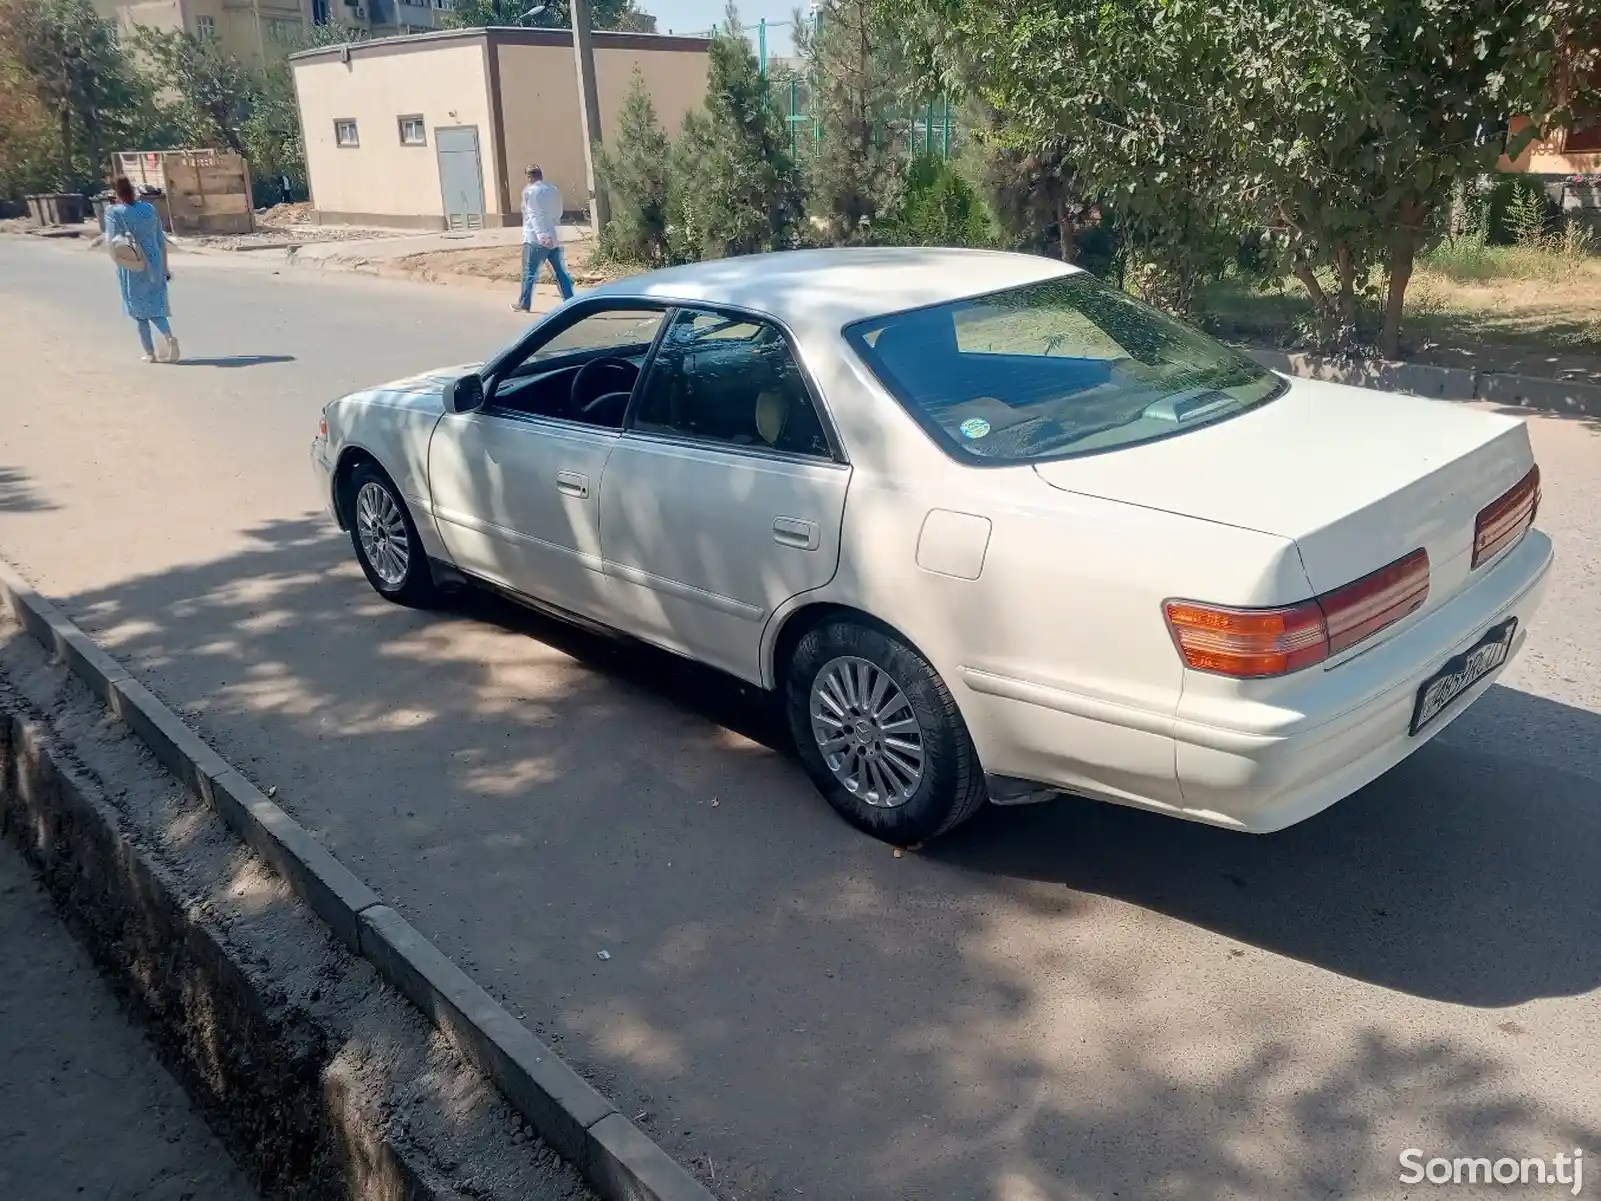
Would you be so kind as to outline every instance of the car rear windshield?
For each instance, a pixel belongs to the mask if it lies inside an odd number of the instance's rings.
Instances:
[[[843,332],[876,376],[944,448],[961,459],[989,464],[1017,464],[1112,450],[1180,433],[1241,413],[1281,394],[1284,382],[1242,354],[1155,311],[1086,273],[1076,273],[987,295],[858,322]]]

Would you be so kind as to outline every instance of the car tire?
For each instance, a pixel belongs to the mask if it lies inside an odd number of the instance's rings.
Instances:
[[[973,815],[987,799],[984,776],[971,738],[949,689],[924,657],[889,631],[863,622],[849,620],[824,622],[802,636],[791,655],[786,676],[785,701],[795,746],[816,787],[845,819],[860,830],[897,845],[914,845],[945,833]]]
[[[349,516],[350,535],[357,560],[370,584],[384,598],[400,605],[425,608],[437,599],[437,591],[417,529],[397,488],[386,474],[370,461],[356,465],[346,484],[345,511]]]

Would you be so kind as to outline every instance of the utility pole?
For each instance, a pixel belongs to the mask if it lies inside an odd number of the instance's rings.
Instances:
[[[576,70],[580,99],[580,111],[584,144],[586,180],[592,226],[597,236],[610,219],[609,205],[605,192],[597,183],[595,160],[602,143],[601,126],[588,0],[570,0]]]

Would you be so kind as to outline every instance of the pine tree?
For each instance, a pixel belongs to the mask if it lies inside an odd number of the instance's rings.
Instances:
[[[670,143],[662,129],[644,76],[636,65],[619,114],[617,132],[599,165],[611,204],[611,220],[601,234],[600,247],[608,257],[622,261],[656,265],[666,258],[667,195]]]
[[[807,63],[810,106],[820,138],[807,156],[806,171],[809,215],[838,242],[865,236],[874,222],[897,208],[904,161],[895,148],[893,112],[907,90],[907,72],[901,59],[900,42],[887,27],[884,7],[875,0],[824,0],[813,28],[797,20],[797,46]]]
[[[985,105],[978,110],[978,182],[1001,234],[1016,248],[1040,252],[1050,247],[1065,261],[1075,260],[1074,232],[1087,221],[1094,206],[1085,194],[1073,161],[1069,143],[1064,139],[1018,144],[1006,136],[1000,116]]]
[[[725,24],[710,46],[707,96],[703,112],[687,120],[673,149],[669,204],[672,216],[671,244],[675,258],[684,259],[714,258],[790,247],[802,205],[781,111],[739,24],[737,12],[731,4]]]

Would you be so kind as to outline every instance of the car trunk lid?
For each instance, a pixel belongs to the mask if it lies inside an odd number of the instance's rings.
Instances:
[[[1467,587],[1475,521],[1479,511],[1516,485],[1534,463],[1525,426],[1514,419],[1456,405],[1317,381],[1294,380],[1280,398],[1240,415],[1154,442],[1097,455],[1037,464],[1036,473],[1056,488],[1290,538],[1297,543],[1313,592],[1318,595],[1356,580],[1422,547],[1429,552],[1431,573],[1429,609]]]

